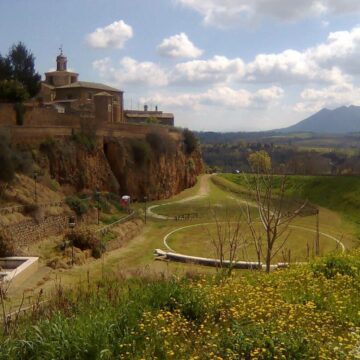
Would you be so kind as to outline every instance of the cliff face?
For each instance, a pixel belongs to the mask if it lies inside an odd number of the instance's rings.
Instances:
[[[142,200],[145,195],[151,200],[168,198],[195,184],[197,175],[203,172],[203,165],[200,152],[197,150],[190,154],[186,154],[179,142],[172,151],[160,153],[152,151],[142,164],[138,164],[133,158],[130,148],[122,143],[113,141],[106,144],[105,151],[108,161],[116,178],[118,179],[120,187],[120,193],[130,195],[135,199]]]
[[[71,185],[78,191],[85,190],[89,190],[93,191],[99,189],[106,191],[117,192],[118,188],[118,184],[113,174],[105,156],[100,146],[96,147],[92,150],[87,149],[82,145],[68,139],[64,140],[58,141],[50,145],[41,148],[42,152],[46,155],[45,162],[52,177],[56,179],[61,185]]]
[[[97,188],[101,190],[130,195],[133,199],[142,200],[145,195],[151,200],[168,198],[195,184],[197,175],[204,171],[200,152],[196,149],[191,154],[187,154],[179,137],[168,140],[169,149],[155,149],[146,142],[145,138],[136,140],[129,138],[98,139],[97,144],[92,150],[70,139],[57,140],[53,143],[43,145],[40,150],[43,155],[42,166],[47,167],[50,173],[60,184],[73,186],[78,191],[86,189],[92,191]]]

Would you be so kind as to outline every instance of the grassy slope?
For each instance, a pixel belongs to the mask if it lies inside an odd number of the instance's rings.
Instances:
[[[40,312],[35,311],[22,321],[18,328],[8,337],[1,338],[0,358],[5,359],[195,359],[311,359],[344,359],[357,358],[355,350],[358,340],[354,332],[360,325],[360,301],[358,286],[360,271],[359,252],[348,255],[324,259],[312,266],[296,267],[268,275],[260,272],[244,272],[241,277],[206,276],[186,278],[120,279],[107,280],[94,284],[89,284],[67,291],[60,288],[54,295],[53,300]]]
[[[344,215],[357,223],[360,211],[360,177],[354,176],[349,177],[341,176],[288,176],[287,191],[288,195],[307,199],[312,203],[328,208]],[[222,177],[238,185],[245,191],[245,183],[242,175],[227,174],[223,174]]]

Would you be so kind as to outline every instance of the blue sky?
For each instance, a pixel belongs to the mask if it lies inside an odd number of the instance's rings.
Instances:
[[[341,105],[360,104],[360,23],[360,1],[355,0],[264,0],[38,0],[0,0],[0,53],[4,55],[13,43],[23,41],[36,57],[36,68],[41,74],[54,67],[59,45],[63,45],[69,68],[80,73],[80,80],[108,83],[125,91],[125,104],[127,108],[137,108],[146,103],[153,107],[157,104],[161,110],[174,112],[177,125],[197,130],[265,130],[290,125],[325,107],[333,108]]]

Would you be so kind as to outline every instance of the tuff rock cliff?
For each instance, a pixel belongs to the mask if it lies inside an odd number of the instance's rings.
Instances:
[[[143,200],[145,195],[151,200],[168,198],[195,184],[197,176],[203,172],[203,164],[201,154],[198,149],[188,152],[180,135],[176,134],[170,137],[162,135],[155,135],[152,139],[125,137],[98,138],[93,146],[83,141],[75,141],[71,138],[58,139],[43,143],[40,147],[40,155],[37,160],[40,166],[47,169],[51,175],[62,185],[69,185],[79,191],[87,190],[92,192],[96,189],[103,191],[109,191],[120,194],[127,194],[136,200]]]

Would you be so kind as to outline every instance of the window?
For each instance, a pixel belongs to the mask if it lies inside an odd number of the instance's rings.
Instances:
[[[90,92],[89,91],[87,98],[88,100],[92,100],[93,98],[93,94]]]
[[[72,94],[68,94],[67,97],[67,99],[70,99],[68,100],[72,99],[73,99],[73,98]]]

